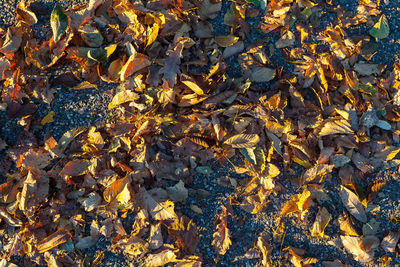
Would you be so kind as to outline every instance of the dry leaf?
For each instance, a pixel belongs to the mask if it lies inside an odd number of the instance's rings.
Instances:
[[[275,42],[276,49],[277,48],[283,48],[287,47],[292,46],[295,44],[295,35],[290,31],[286,31],[279,40]]]
[[[396,232],[391,232],[386,236],[384,237],[381,243],[381,246],[383,250],[389,253],[395,253],[397,243],[399,242],[400,237],[400,233]]]
[[[334,121],[329,121],[324,124],[319,133],[319,136],[325,136],[335,134],[351,134],[354,132],[351,128],[351,127],[350,123],[346,120],[332,120]]]
[[[358,220],[364,223],[367,222],[367,217],[363,206],[355,193],[354,193],[342,185],[339,194],[342,200],[343,204],[350,213],[351,214]]]
[[[374,255],[372,252],[368,253],[361,249],[360,244],[361,241],[359,237],[345,236],[340,236],[343,245],[346,249],[346,250],[352,254],[353,254],[355,260],[361,263],[366,263],[374,259]]]
[[[60,229],[48,236],[39,242],[38,241],[37,248],[40,254],[51,249],[63,243],[67,242],[68,239],[72,237],[72,235],[67,231],[63,229]]]
[[[329,237],[324,234],[324,231],[330,221],[332,217],[332,215],[327,211],[325,207],[321,207],[323,208],[320,208],[316,216],[316,218],[312,227],[311,232],[311,236],[322,238],[324,238]]]
[[[234,148],[247,148],[254,147],[259,141],[259,136],[256,134],[239,134],[234,136],[233,136],[225,141],[224,144],[230,145]]]
[[[224,255],[227,251],[232,243],[230,238],[230,234],[229,230],[227,226],[227,211],[225,207],[221,206],[222,211],[221,212],[218,216],[215,222],[216,230],[216,231],[213,235],[213,240],[211,244],[216,252],[221,255]]]

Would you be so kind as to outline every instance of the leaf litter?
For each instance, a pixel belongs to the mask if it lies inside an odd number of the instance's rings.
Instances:
[[[198,245],[202,230],[190,216],[216,216],[208,247],[213,247],[216,263],[242,243],[233,229],[266,212],[271,212],[275,225],[272,232],[259,231],[242,257],[258,261],[263,266],[274,264],[301,266],[319,263],[330,266],[352,262],[347,258],[319,257],[299,244],[286,242],[285,237],[292,220],[310,238],[316,238],[350,255],[358,263],[389,264],[398,250],[398,231],[381,232],[377,214],[386,183],[370,178],[375,171],[398,168],[399,116],[397,101],[400,79],[398,61],[389,67],[383,64],[373,64],[367,46],[378,40],[388,38],[392,30],[379,2],[359,1],[356,14],[333,6],[331,1],[288,0],[284,1],[107,1],[91,0],[88,5],[65,10],[56,3],[50,15],[51,36],[46,40],[35,39],[32,29],[39,17],[26,1],[18,3],[15,26],[0,30],[2,107],[23,132],[17,143],[0,142],[3,155],[0,167],[6,179],[0,188],[0,214],[2,261],[43,265],[84,264],[88,260],[81,252],[95,244],[101,236],[111,242],[111,247],[144,266],[201,266],[209,256],[199,251]],[[42,141],[35,135],[57,119],[53,110],[40,118],[36,114],[38,100],[50,103],[55,99],[47,92],[50,81],[40,77],[65,63],[78,66],[71,74],[56,77],[57,81],[77,90],[96,89],[98,80],[117,85],[109,105],[110,119],[91,127],[70,129],[57,141],[49,132]],[[211,215],[209,207],[187,202],[197,198],[210,198],[207,189],[194,189],[195,179],[214,177],[214,170],[207,165],[216,161],[231,168],[232,177],[218,177],[218,184],[231,189]],[[365,24],[370,27],[369,35],[348,35],[347,28]],[[230,32],[220,34],[209,21],[223,15],[223,23]],[[277,50],[295,69],[289,73],[274,59]],[[327,9],[337,17],[331,26],[319,24]],[[228,61],[233,59],[241,70],[240,77],[230,76]],[[254,30],[264,37],[249,42],[250,34]],[[249,24],[254,17],[261,22],[253,30]],[[102,257],[100,252],[94,263],[99,264]],[[24,263],[14,256],[24,256]],[[125,222],[128,215],[135,219]],[[84,230],[90,224],[90,233]]]

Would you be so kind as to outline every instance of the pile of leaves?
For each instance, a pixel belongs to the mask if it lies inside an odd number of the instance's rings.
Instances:
[[[332,6],[334,1],[288,0],[254,1],[246,0],[231,1],[223,20],[230,30],[229,35],[215,36],[211,20],[221,14],[222,2],[218,0],[167,0],[131,1],[91,0],[88,5],[67,10],[56,4],[49,22],[52,34],[47,41],[34,37],[33,27],[38,21],[37,16],[25,1],[18,3],[16,25],[0,31],[0,77],[3,86],[1,107],[12,118],[19,117],[20,139],[13,145],[0,140],[0,149],[6,150],[0,166],[8,180],[0,186],[0,222],[2,237],[1,259],[28,266],[35,264],[54,266],[84,264],[87,259],[82,251],[92,246],[103,236],[110,240],[113,248],[148,266],[201,266],[202,259],[197,250],[198,229],[191,219],[175,211],[176,202],[185,202],[194,173],[207,173],[209,163],[216,160],[233,166],[235,172],[248,174],[246,179],[229,181],[236,189],[216,218],[212,246],[217,253],[223,255],[233,246],[227,218],[234,217],[234,205],[252,214],[261,213],[268,205],[271,197],[284,188],[281,182],[292,173],[299,174],[289,182],[299,190],[282,208],[275,233],[260,233],[250,256],[259,259],[263,267],[272,265],[271,244],[281,244],[284,237],[283,217],[294,216],[316,238],[329,238],[323,230],[337,221],[341,232],[339,243],[359,262],[387,263],[397,250],[400,233],[391,231],[381,241],[370,226],[377,208],[375,197],[385,185],[384,181],[375,180],[368,183],[366,179],[376,171],[398,166],[400,118],[400,63],[389,66],[369,63],[378,48],[376,39],[385,39],[390,33],[388,21],[379,8],[379,2],[360,0],[356,15]],[[34,99],[50,104],[54,98],[55,89],[51,85],[60,84],[79,90],[94,87],[100,78],[103,82],[119,84],[108,107],[113,119],[98,125],[68,130],[58,141],[48,133],[42,141],[34,133],[53,121],[54,111],[43,118],[37,118]],[[281,263],[304,267],[324,259],[308,258],[302,249],[287,246]],[[246,41],[250,28],[245,18],[260,17],[260,32],[281,34],[275,44],[266,38],[250,43]],[[325,205],[326,194],[325,181],[332,179],[332,174],[338,175],[340,182],[336,188],[345,210]],[[270,59],[278,48],[295,67],[293,73],[286,73]],[[241,77],[229,77],[225,61],[235,55],[241,68]],[[371,28],[369,36],[348,36],[345,28],[365,24]],[[319,21],[327,8],[336,12],[335,26],[321,27]],[[50,82],[48,73],[64,65],[76,66],[74,71],[62,74]],[[122,220],[133,213],[130,232],[124,228]],[[236,164],[230,160],[235,155],[242,156],[243,164]],[[341,266],[340,260],[322,262],[327,266]],[[100,252],[91,264],[99,264],[104,255]],[[310,222],[310,207],[316,207],[318,211]],[[385,251],[379,258],[375,257],[375,251]]]

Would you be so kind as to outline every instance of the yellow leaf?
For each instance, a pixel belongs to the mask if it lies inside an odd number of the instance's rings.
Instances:
[[[54,122],[54,117],[55,113],[54,111],[50,111],[41,121],[41,124],[44,125],[48,123]]]
[[[73,89],[78,89],[78,90],[82,89],[86,89],[93,88],[97,89],[97,85],[91,83],[87,81],[84,81],[79,84],[73,87]]]
[[[203,95],[204,93],[202,89],[196,84],[193,82],[186,80],[187,81],[182,81],[182,83],[183,83],[198,95]]]
[[[225,36],[219,36],[215,37],[215,41],[219,46],[223,47],[227,47],[231,46],[236,43],[239,39],[240,38],[232,35],[227,35]]]
[[[131,193],[129,189],[129,184],[127,183],[125,183],[125,185],[121,192],[116,196],[117,201],[121,204],[128,204],[131,199]]]

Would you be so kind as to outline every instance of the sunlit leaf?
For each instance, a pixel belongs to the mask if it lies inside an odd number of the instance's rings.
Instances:
[[[55,113],[54,111],[51,111],[41,120],[41,124],[44,125],[49,123],[54,122],[54,117]]]
[[[383,14],[382,14],[378,22],[371,28],[369,32],[371,36],[375,37],[377,39],[383,39],[388,37],[390,32],[389,23],[385,15]]]
[[[66,242],[72,235],[67,231],[63,229],[60,229],[48,236],[42,240],[37,244],[37,247],[39,251],[39,253],[42,253],[51,249],[57,246]]]
[[[233,136],[225,141],[224,144],[226,144],[230,145],[234,148],[247,148],[255,146],[259,141],[259,136],[256,134],[240,134]]]
[[[50,19],[50,22],[53,34],[53,38],[54,42],[58,42],[66,31],[68,26],[68,18],[63,8],[57,3],[56,3],[52,11]]]
[[[364,208],[356,194],[351,191],[342,185],[339,194],[343,204],[350,213],[351,214],[358,220],[362,222],[367,222],[367,217]]]

